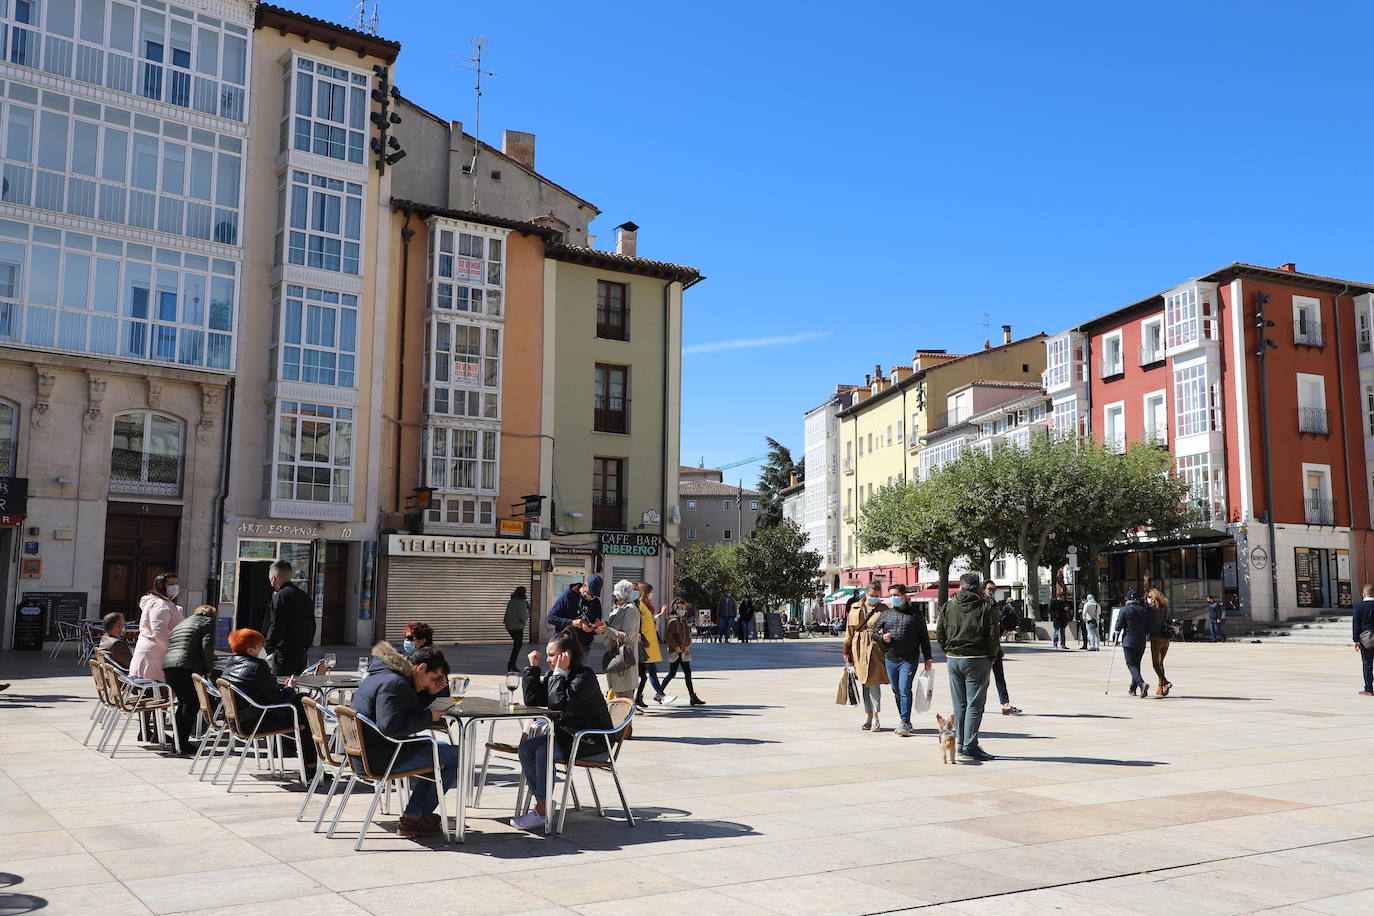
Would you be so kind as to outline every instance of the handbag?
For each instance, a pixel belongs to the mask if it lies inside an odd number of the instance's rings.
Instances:
[[[851,666],[847,665],[842,670],[837,692],[836,705],[857,706],[859,702],[856,674]]]
[[[933,671],[922,669],[916,679],[913,694],[913,711],[917,713],[925,713],[930,709],[933,695]]]
[[[617,646],[608,649],[603,655],[602,661],[603,673],[610,675],[620,673],[637,664],[628,644],[624,641],[617,641]]]
[[[1374,650],[1374,630],[1363,630],[1359,636],[1360,645],[1366,650]]]

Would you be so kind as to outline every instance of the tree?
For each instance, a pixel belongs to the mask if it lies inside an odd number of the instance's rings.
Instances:
[[[692,544],[681,551],[676,558],[674,591],[673,598],[687,600],[691,606],[701,608],[714,608],[721,594],[727,589],[736,587],[740,577],[736,563],[735,546]]]
[[[807,536],[793,520],[783,520],[776,525],[756,531],[754,536],[739,543],[731,549],[738,578],[739,594],[750,596],[764,610],[773,609],[786,604],[805,602],[822,592],[821,556],[817,551],[807,549]]]
[[[781,492],[791,485],[791,477],[795,472],[799,478],[805,470],[794,461],[789,449],[771,437],[765,437],[769,449],[767,459],[759,475],[760,509],[755,525],[757,532],[781,524],[783,518]]]
[[[947,600],[949,571],[956,559],[970,553],[969,528],[955,504],[958,494],[953,477],[942,468],[923,481],[903,480],[881,488],[865,501],[859,513],[857,539],[860,549],[866,552],[891,551],[904,555],[909,561],[918,560],[939,573],[938,600],[941,605]]]

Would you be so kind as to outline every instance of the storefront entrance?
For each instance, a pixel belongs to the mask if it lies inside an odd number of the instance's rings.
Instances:
[[[1236,579],[1236,546],[1230,541],[1207,545],[1178,546],[1104,554],[1100,558],[1101,580],[1099,602],[1107,601],[1111,607],[1123,604],[1126,590],[1135,589],[1142,593],[1151,588],[1159,589],[1169,602],[1171,618],[1199,617],[1206,612],[1207,594],[1221,598],[1229,609],[1239,605],[1239,591]]]
[[[156,576],[167,571],[175,571],[181,507],[161,504],[135,504],[111,502],[108,506],[104,553],[100,615],[118,610],[131,622],[140,617],[139,599],[150,590]]]

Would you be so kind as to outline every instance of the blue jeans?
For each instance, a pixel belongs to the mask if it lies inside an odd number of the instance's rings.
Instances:
[[[545,792],[548,762],[547,748],[550,737],[547,733],[521,741],[517,751],[525,781],[529,785],[534,796],[540,802],[546,801]],[[560,738],[556,744],[555,757],[566,760],[571,750],[571,742]],[[604,751],[593,754],[579,753],[579,759],[588,760],[607,760],[608,756]],[[586,746],[588,739],[584,738],[578,750]]]
[[[724,641],[728,642],[736,620],[735,616],[723,616],[719,618],[719,634]]]
[[[951,658],[947,660],[950,688],[953,701],[953,718],[955,723],[957,746],[961,751],[977,746],[980,727],[986,700],[989,676],[993,661],[985,656],[964,658]]]
[[[916,663],[911,661],[896,661],[889,659],[885,659],[885,664],[891,686],[898,708],[900,722],[910,724],[911,711],[913,699],[913,683],[916,672]]]
[[[1222,639],[1222,633],[1220,621],[1216,620],[1209,620],[1208,624],[1211,641],[1215,642]]]
[[[412,778],[410,798],[403,815],[411,819],[417,819],[434,812],[438,804],[438,796],[435,783],[427,779]],[[429,745],[414,744],[407,750],[402,750],[393,767],[393,771],[403,771],[433,764],[433,753]],[[440,742],[438,746],[442,782],[446,792],[456,785],[459,751],[456,746]]]
[[[1097,623],[1087,623],[1087,630],[1091,649],[1095,650],[1099,649],[1100,644]]]
[[[1139,686],[1148,687],[1141,673],[1141,664],[1146,646],[1123,646],[1126,665],[1131,677],[1131,688]]]
[[[1052,646],[1058,648],[1068,648],[1067,641],[1067,635],[1065,627],[1055,627],[1053,633]]]

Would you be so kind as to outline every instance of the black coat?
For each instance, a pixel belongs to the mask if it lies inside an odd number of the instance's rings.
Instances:
[[[309,596],[293,583],[287,583],[274,593],[270,602],[269,619],[265,647],[267,654],[283,653],[289,655],[307,652],[313,643],[315,632],[314,606]]]
[[[873,640],[875,644],[881,646],[887,660],[916,662],[933,659],[928,627],[924,613],[908,602],[898,609],[886,607],[881,613],[874,626]],[[891,643],[884,639],[884,635],[891,635]]]
[[[1121,645],[1130,648],[1142,648],[1147,645],[1152,621],[1152,610],[1137,601],[1128,601],[1118,615],[1117,624],[1121,632]]]
[[[545,707],[560,713],[556,718],[556,733],[561,745],[570,750],[575,733],[582,730],[607,730],[613,727],[607,705],[593,670],[583,664],[570,669],[566,676],[554,677],[552,672],[542,672],[538,666],[526,666],[523,672],[523,697],[527,705]],[[607,747],[602,736],[589,736],[578,747],[580,757],[605,752]]]
[[[232,684],[253,701],[262,705],[270,705],[295,701],[297,695],[294,689],[280,685],[266,661],[255,656],[234,655],[226,664],[221,677]],[[240,706],[240,711],[249,724],[255,721],[255,711],[245,710]]]
[[[365,677],[355,692],[351,707],[377,724],[379,730],[388,737],[398,739],[408,738],[429,728],[433,720],[429,707],[433,696],[423,703],[415,688],[412,676],[413,669],[405,656],[383,640],[372,649],[373,657]],[[396,746],[362,723],[364,741],[371,764],[379,772],[384,769],[396,750]]]
[[[193,614],[174,627],[169,637],[169,642],[163,664],[164,669],[174,668],[208,677],[215,668],[215,656],[216,618]]]

